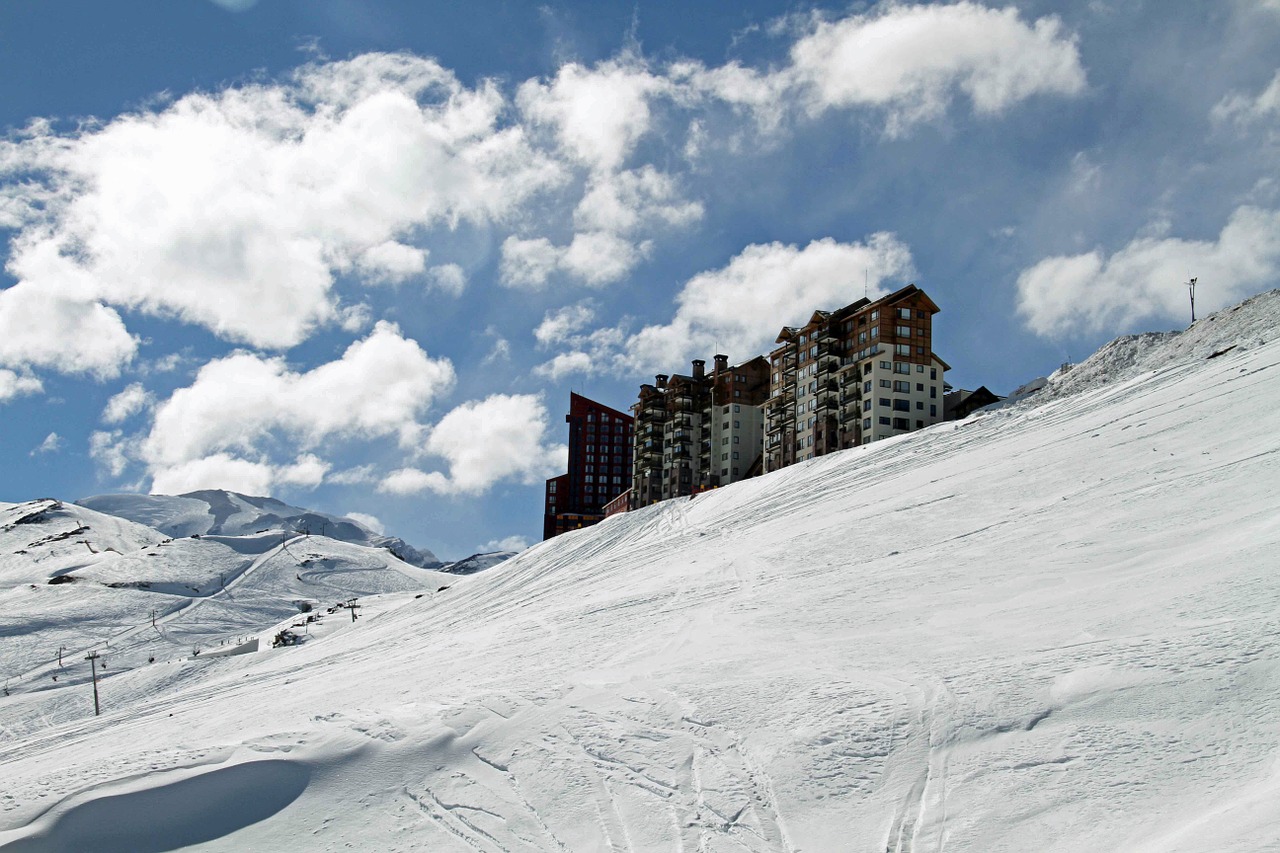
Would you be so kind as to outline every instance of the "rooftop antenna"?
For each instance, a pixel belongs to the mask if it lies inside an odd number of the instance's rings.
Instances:
[[[1191,308],[1191,321],[1193,325],[1195,321],[1195,290],[1198,278],[1194,277],[1189,280],[1188,285]]]
[[[864,267],[864,299],[868,298],[869,286],[869,269]]]

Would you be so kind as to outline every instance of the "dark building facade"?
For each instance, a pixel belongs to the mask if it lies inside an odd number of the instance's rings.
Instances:
[[[604,517],[604,507],[632,486],[632,460],[633,420],[631,416],[572,392],[569,412],[565,418],[569,426],[568,473],[547,480],[544,498],[544,539],[575,529],[595,524]]]
[[[762,406],[769,393],[769,362],[762,356],[731,367],[726,355],[715,355],[713,371],[707,373],[703,359],[693,360],[690,374],[658,375],[654,384],[642,384],[637,402],[632,407],[636,420],[631,508],[636,508],[678,496],[685,496],[741,480],[760,472],[763,425]]]

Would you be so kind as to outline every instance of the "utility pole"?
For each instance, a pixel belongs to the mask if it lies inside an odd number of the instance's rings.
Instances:
[[[63,668],[63,663],[62,656],[66,646],[60,646],[58,650],[58,664],[60,669]]]
[[[1191,308],[1191,321],[1193,325],[1195,321],[1195,290],[1198,278],[1194,277],[1189,280],[1188,285]]]
[[[91,662],[91,674],[93,686],[95,715],[96,716],[100,715],[100,710],[99,697],[96,679],[96,664],[99,657],[96,651],[91,651],[85,659]]]
[[[357,618],[356,612],[358,605],[355,603],[357,599],[353,597],[348,600],[347,605],[350,612],[352,621],[355,622]]]

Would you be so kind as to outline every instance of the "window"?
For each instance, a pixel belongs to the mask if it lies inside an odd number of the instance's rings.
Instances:
[[[917,319],[927,319],[927,312],[923,309],[917,309]]]
[[[727,461],[729,457],[729,456],[727,452],[726,453],[722,453],[721,457],[722,461]]]
[[[745,382],[747,377],[743,374],[735,374],[735,380],[739,382]]]
[[[863,411],[868,413],[871,409],[872,403],[870,399],[868,399],[863,401]]]
[[[816,417],[810,417],[807,422],[807,429],[812,429],[816,421]]]
[[[740,436],[734,435],[733,438],[733,443],[735,444],[739,444],[740,442]]]
[[[888,361],[879,361],[879,368],[887,370],[892,369],[893,365]]]
[[[880,416],[878,420],[879,425],[885,426],[889,426],[891,422],[889,417]]]
[[[722,468],[721,471],[721,475],[723,476],[727,476],[728,474],[728,468]]]
[[[907,308],[898,308],[898,316],[900,319],[909,320],[911,317],[911,309]]]
[[[585,466],[585,472],[590,473],[594,473],[594,466],[589,464]]]
[[[937,413],[936,408],[937,410],[936,404],[931,404],[929,408],[931,417],[936,417]]]
[[[805,446],[808,447],[813,447],[813,435],[808,435]]]
[[[893,409],[896,411],[910,411],[910,401],[905,399],[895,399],[893,402]]]
[[[734,451],[732,455],[733,460],[737,460],[739,459],[739,455],[738,451]]]
[[[892,425],[894,429],[909,430],[910,428],[909,423],[909,419],[905,418],[894,418]]]
[[[872,369],[872,364],[869,362],[863,365],[863,375],[866,375],[870,373]]]
[[[734,423],[734,427],[735,429],[739,429],[741,428],[740,421],[736,420],[732,423]]]
[[[911,383],[906,381],[893,381],[893,390],[898,393],[909,393],[911,389]]]
[[[923,428],[925,424],[923,420],[917,420],[916,423],[916,428],[919,429]]]
[[[899,325],[895,329],[896,334],[901,337],[910,337],[912,333],[911,327]]]
[[[893,382],[888,379],[881,379],[879,382],[879,387],[889,389],[893,387]],[[868,391],[871,389],[867,388],[864,390]]]
[[[594,422],[595,420],[595,413],[590,413],[587,418],[589,422]]]
[[[924,364],[918,364],[916,368],[916,373],[924,373]],[[921,347],[920,352],[923,353],[923,349]]]
[[[878,405],[882,407],[888,407],[892,404],[889,398],[878,398]]]
[[[910,345],[902,344],[895,344],[895,355],[910,356],[912,351]]]
[[[863,430],[869,430],[871,427],[871,418],[864,418],[862,425]]]
[[[870,335],[872,339],[878,338],[879,328],[880,327],[876,326],[871,328]]]
[[[548,485],[548,489],[549,493],[554,494],[557,492],[557,488],[558,484],[556,481],[551,481]]]
[[[937,394],[937,386],[930,386],[929,390],[931,398],[936,398]]]
[[[729,437],[726,436],[722,438],[722,446],[728,444],[729,442]]]
[[[590,483],[594,482],[594,476],[592,475],[585,475],[584,480],[585,482]]]
[[[593,444],[587,444],[586,447],[586,452],[590,454],[595,452],[595,448]]]
[[[919,410],[923,410],[924,406],[923,402],[916,401],[916,409]]]
[[[879,319],[879,309],[872,311],[870,315],[870,320],[875,321]]]
[[[734,404],[733,407],[733,412],[735,413],[739,413],[740,411],[740,405],[738,404]]]
[[[893,362],[893,372],[896,374],[909,374],[911,365],[909,363],[901,362]]]
[[[734,392],[734,396],[735,398],[739,398],[743,395],[742,394],[741,390],[735,388]]]

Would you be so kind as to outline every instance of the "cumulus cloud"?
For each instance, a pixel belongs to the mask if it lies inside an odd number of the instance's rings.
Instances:
[[[686,226],[701,219],[704,211],[701,203],[683,198],[673,177],[647,165],[640,169],[597,176],[589,184],[574,213],[575,223],[580,230],[625,234],[633,233],[643,228]]]
[[[0,369],[0,404],[18,396],[43,392],[43,385],[40,380],[32,376],[23,374],[7,369]]]
[[[385,526],[377,517],[369,514],[357,512],[350,512],[345,514],[345,517],[355,521],[364,527],[378,535],[385,535],[386,531]]]
[[[1198,277],[1197,301],[1206,311],[1222,307],[1274,282],[1280,274],[1280,212],[1245,206],[1235,210],[1216,240],[1189,240],[1172,237],[1139,237],[1109,256],[1098,250],[1076,255],[1049,257],[1022,272],[1018,279],[1018,310],[1027,326],[1037,334],[1053,337],[1121,330],[1150,319],[1172,320],[1188,317],[1186,281]]]
[[[545,287],[552,276],[558,274],[598,287],[621,280],[648,254],[652,245],[647,242],[637,245],[608,231],[577,233],[567,246],[556,246],[545,238],[524,239],[513,236],[507,238],[502,245],[501,278],[503,283],[509,286],[537,289]]]
[[[491,540],[479,546],[478,553],[490,553],[503,551],[518,552],[525,550],[530,546],[527,537],[513,535],[504,538]]]
[[[0,293],[0,362],[112,376],[136,349],[116,310],[124,308],[204,326],[227,340],[268,348],[289,347],[305,339],[316,326],[342,319],[333,288],[335,274],[350,270],[371,280],[396,281],[424,270],[425,251],[396,241],[398,235],[424,227],[500,221],[533,194],[563,180],[563,168],[529,144],[523,128],[505,123],[506,100],[492,83],[468,88],[433,61],[403,54],[367,54],[348,61],[305,65],[284,82],[189,94],[160,108],[144,110],[61,135],[41,124],[5,150],[0,173],[27,178],[4,185],[5,208],[22,221],[7,264],[18,284]]]
[[[449,473],[408,468],[399,469],[383,480],[378,489],[393,494],[408,495],[430,490],[437,493],[475,495],[486,491],[499,481],[513,478],[525,483],[536,482],[564,465],[567,457],[567,447],[547,444],[547,413],[541,398],[535,395],[508,395],[498,394],[480,401],[465,403],[445,415],[431,431],[425,444],[426,453],[445,459]]]
[[[1212,110],[1212,118],[1219,122],[1233,122],[1239,125],[1246,125],[1265,120],[1273,116],[1280,117],[1280,71],[1277,71],[1270,84],[1257,95],[1234,93],[1223,98]]]
[[[142,411],[153,404],[153,396],[139,383],[132,383],[118,393],[110,398],[103,412],[102,417],[103,422],[109,424],[117,424]]]
[[[540,346],[546,347],[562,342],[570,335],[587,326],[595,317],[595,310],[588,303],[581,303],[545,313],[543,320],[533,332],[535,338]]]
[[[29,455],[33,456],[56,452],[62,448],[62,437],[56,432],[51,432],[45,438]]]
[[[433,288],[453,297],[460,296],[466,288],[467,278],[465,271],[460,265],[452,263],[432,267],[429,272]]]
[[[1060,20],[1053,15],[1026,24],[1016,8],[992,9],[969,1],[946,5],[887,5],[868,15],[857,15],[833,22],[821,21],[792,47],[790,72],[803,87],[812,110],[870,105],[888,110],[888,129],[892,134],[915,122],[940,116],[957,91],[968,97],[979,114],[995,114],[1037,93],[1072,95],[1084,90],[1085,76],[1074,37],[1065,33]]]
[[[265,465],[263,447],[284,441],[307,451],[319,448],[327,439],[397,437],[404,445],[413,443],[424,429],[419,419],[435,398],[453,386],[455,372],[447,359],[432,359],[413,341],[403,337],[396,325],[380,321],[368,337],[351,345],[339,359],[303,373],[292,372],[282,358],[240,352],[204,365],[191,385],[175,392],[156,408],[153,424],[140,449],[156,480],[152,490],[172,488],[172,482],[206,482],[218,472],[260,484],[278,482],[314,486],[324,474],[320,460],[305,456],[290,466]]]
[[[622,166],[640,139],[649,131],[651,123],[650,103],[652,98],[671,89],[670,80],[651,72],[638,58],[627,56],[601,63],[591,69],[574,62],[562,66],[551,81],[528,80],[518,89],[517,102],[526,118],[533,124],[549,127],[564,151],[593,170],[612,171]]]
[[[815,307],[838,308],[861,297],[868,281],[872,298],[884,293],[884,281],[908,277],[914,272],[910,250],[892,234],[878,232],[862,243],[842,243],[830,238],[812,241],[805,247],[776,243],[750,245],[722,268],[701,273],[688,280],[676,298],[677,310],[670,323],[645,327],[627,339],[616,359],[627,371],[646,372],[695,356],[704,357],[715,348],[727,353],[735,360],[768,350],[783,325],[803,323]]]
[[[362,251],[356,261],[356,267],[369,282],[376,283],[398,284],[411,278],[422,275],[426,270],[427,250],[389,240]]]

